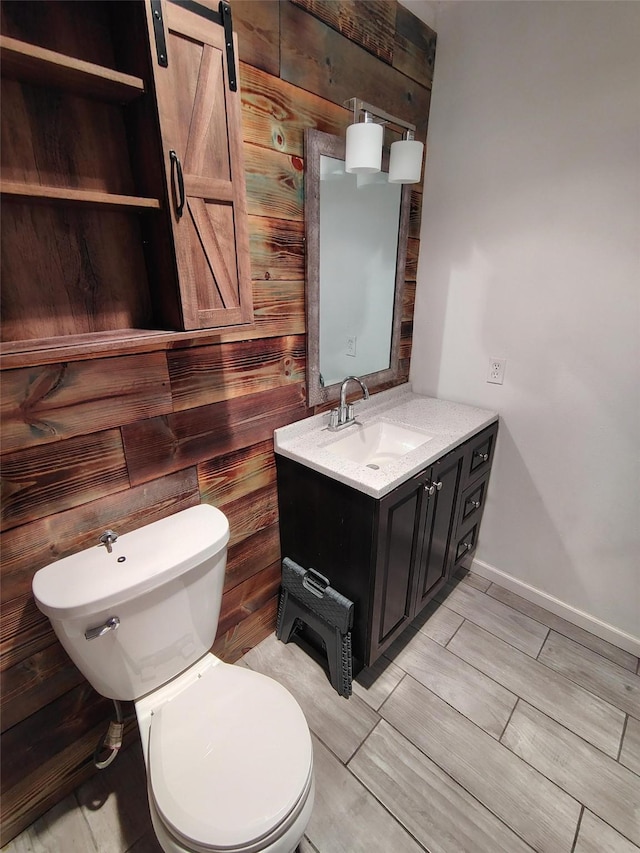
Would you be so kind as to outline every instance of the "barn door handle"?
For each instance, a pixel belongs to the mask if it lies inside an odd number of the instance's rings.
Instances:
[[[184,181],[182,167],[180,160],[173,148],[169,153],[171,164],[171,174],[175,207],[176,215],[178,219],[182,217],[185,201],[185,196]],[[178,187],[176,193],[176,174],[177,176],[177,183]]]

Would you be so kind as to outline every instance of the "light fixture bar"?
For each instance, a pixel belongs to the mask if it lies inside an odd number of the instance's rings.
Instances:
[[[383,110],[360,99],[354,97],[344,102],[344,106],[353,111],[354,117],[354,124],[359,122],[361,113],[368,113],[388,125],[393,125],[400,130],[410,131],[413,135],[417,126],[390,114]]]

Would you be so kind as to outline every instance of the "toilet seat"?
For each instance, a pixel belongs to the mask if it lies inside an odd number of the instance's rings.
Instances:
[[[205,671],[182,691],[153,711],[149,732],[148,768],[150,793],[158,815],[170,832],[188,848],[207,851],[248,851],[261,849],[287,830],[303,807],[312,783],[312,747],[307,723],[296,701],[279,683],[256,672],[220,662]]]

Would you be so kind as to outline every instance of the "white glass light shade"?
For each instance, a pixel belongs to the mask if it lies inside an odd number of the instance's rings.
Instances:
[[[422,166],[422,159],[424,146],[422,142],[414,140],[403,140],[392,143],[391,148],[388,183],[416,183],[420,181]]]
[[[345,172],[350,173],[371,173],[380,171],[382,156],[383,130],[382,125],[371,122],[364,122],[350,125],[346,132],[346,143]]]

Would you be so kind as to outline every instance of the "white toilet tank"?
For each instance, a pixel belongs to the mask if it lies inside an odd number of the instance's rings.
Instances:
[[[40,569],[33,579],[33,592],[38,607],[50,620],[59,639],[71,658],[95,689],[105,697],[121,700],[135,700],[170,680],[209,651],[214,642],[221,603],[229,535],[228,521],[220,510],[204,504],[183,511],[118,537],[110,554],[104,545],[97,545]],[[101,636],[88,640],[85,633],[105,628]]]

